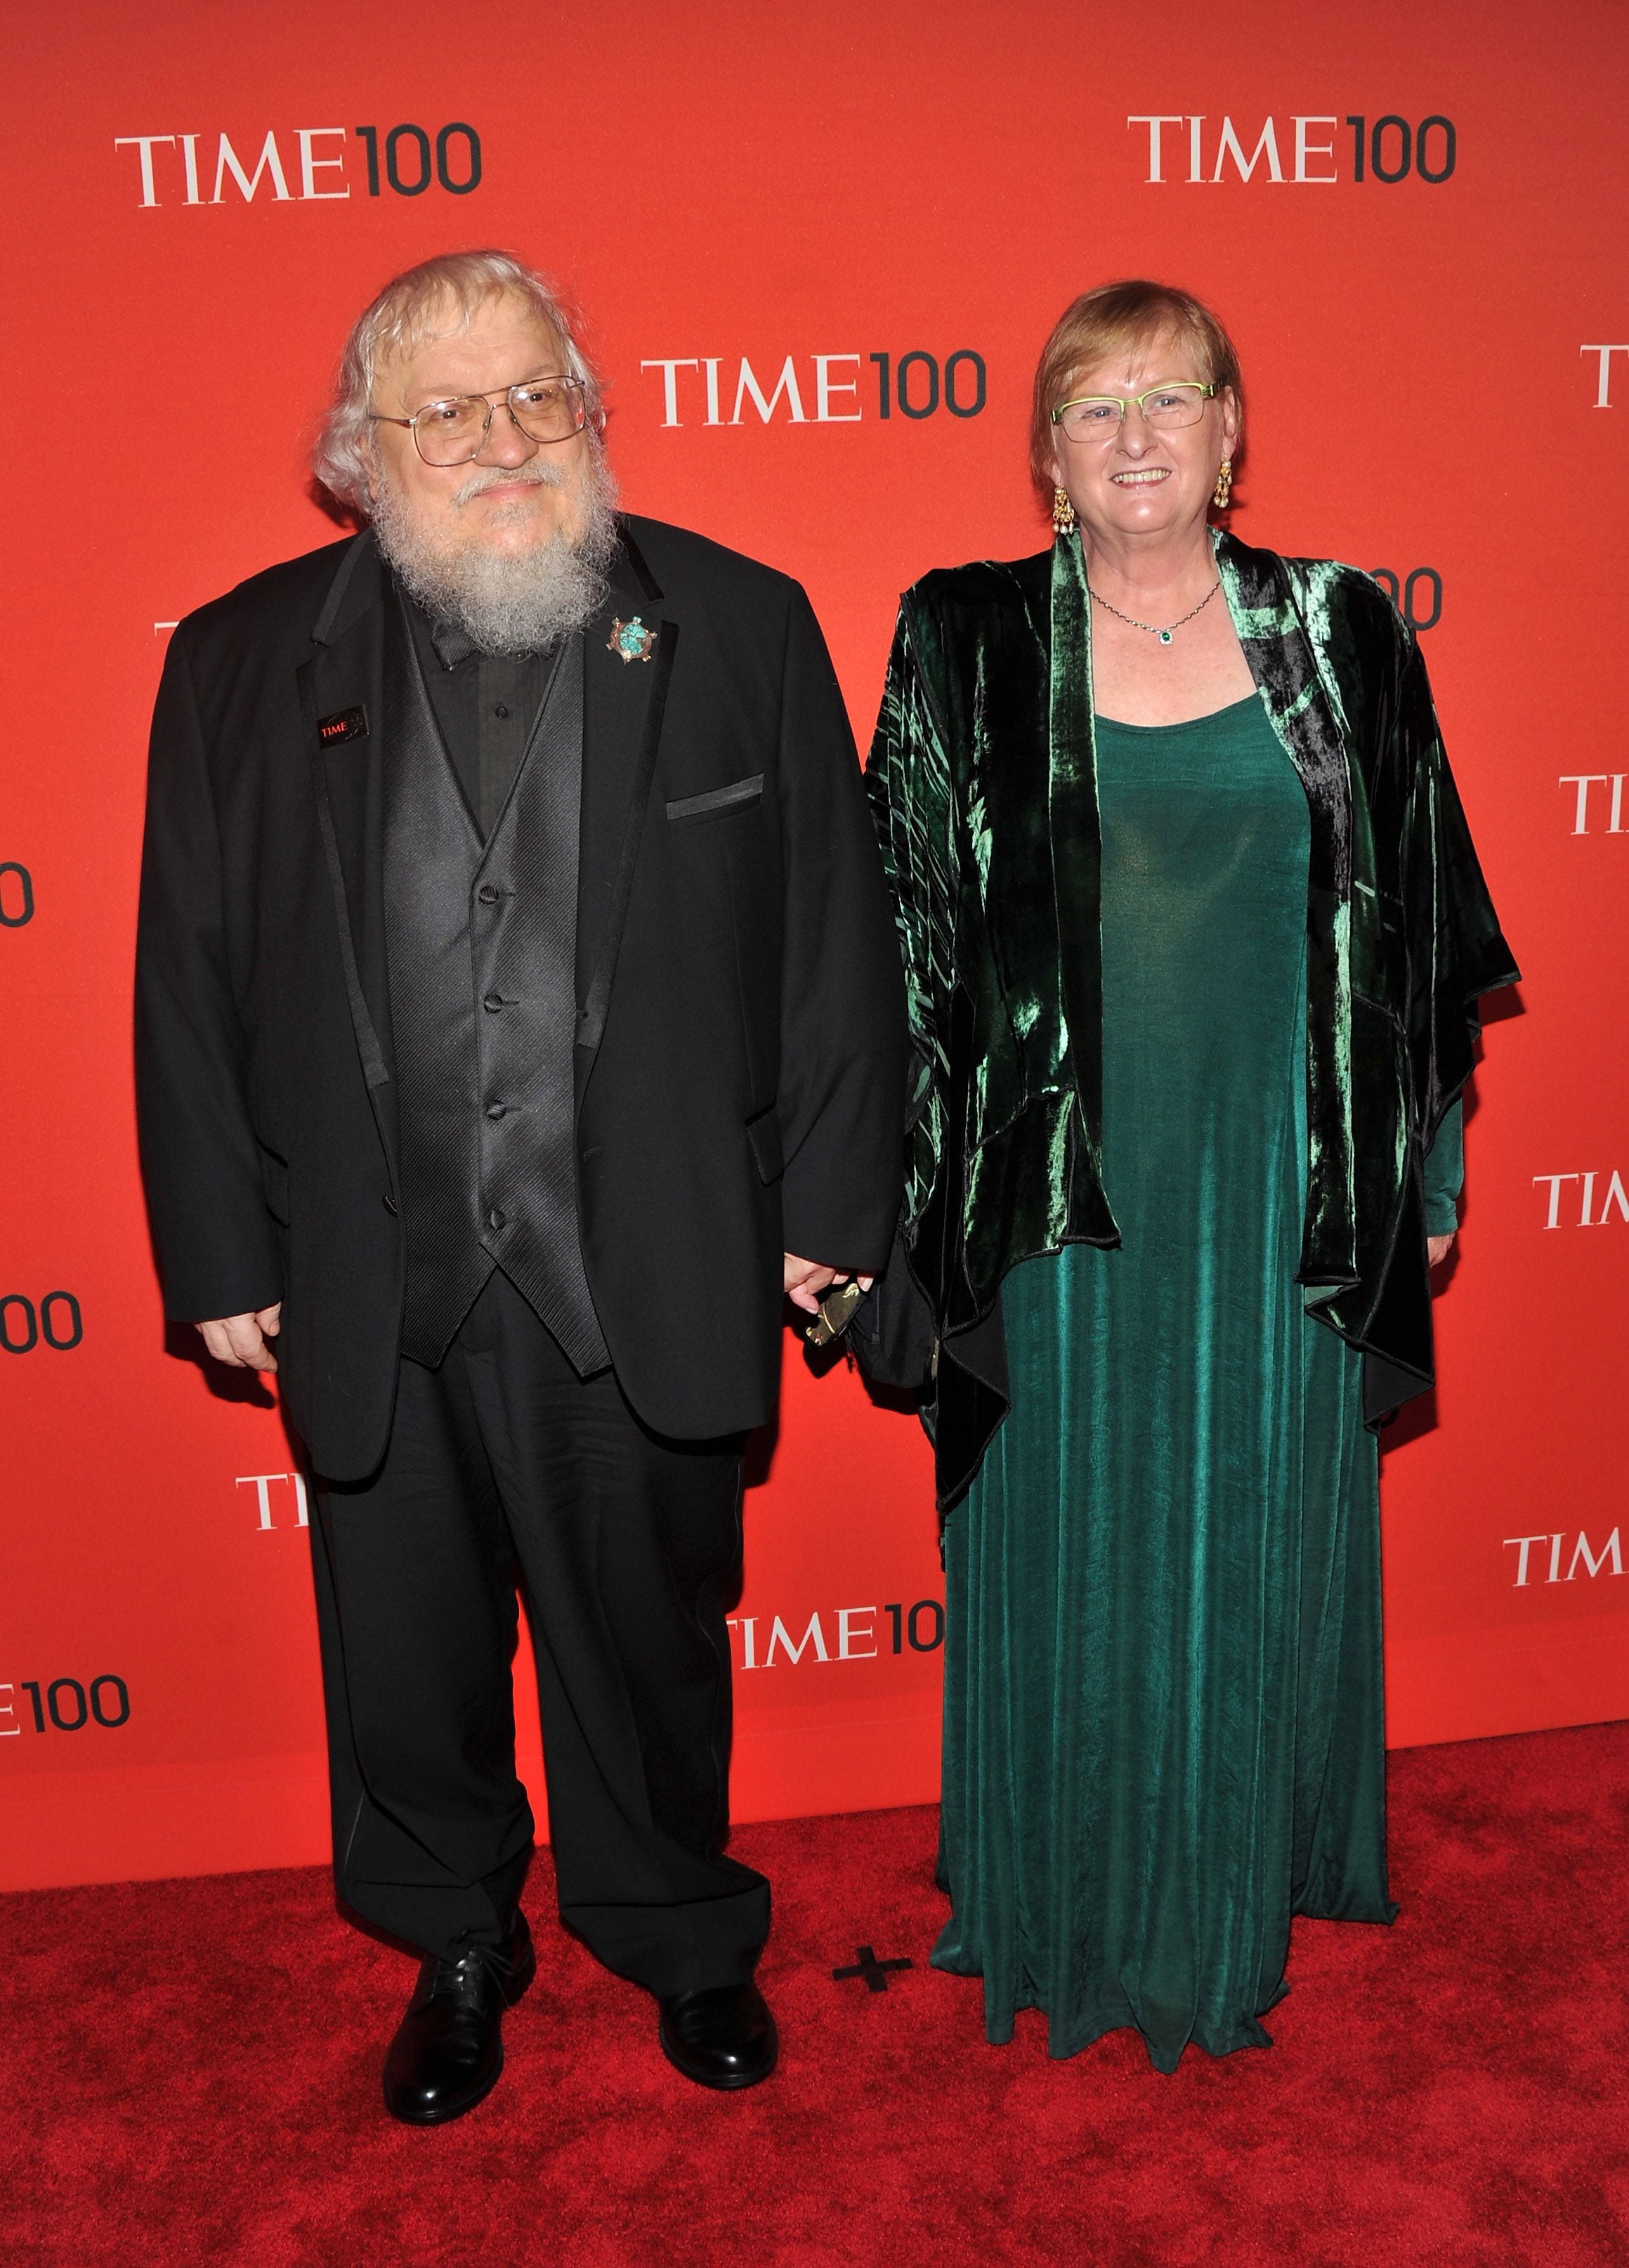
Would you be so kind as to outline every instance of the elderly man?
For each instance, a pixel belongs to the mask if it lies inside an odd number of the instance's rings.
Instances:
[[[436,258],[393,282],[355,325],[316,465],[368,531],[262,573],[183,622],[172,641],[154,725],[138,951],[138,1088],[143,1167],[169,1315],[196,1322],[216,1361],[275,1372],[316,1475],[314,1538],[339,1890],[354,1911],[423,1954],[418,1985],[385,2063],[387,2106],[410,2124],[444,2122],[479,2102],[502,2070],[501,2020],[536,1968],[519,1897],[534,1822],[515,1769],[510,1660],[523,1590],[536,1644],[560,1914],[605,1963],[657,1998],[661,2046],[686,2076],[710,2088],[748,2087],[773,2070],[777,2036],[752,1977],[770,1920],[767,1882],[724,1854],[730,1695],[725,1609],[739,1564],[742,1439],[774,1405],[783,1289],[803,1307],[886,1256],[898,1204],[905,1050],[902,979],[845,712],[817,622],[796,583],[691,534],[616,513],[595,378],[549,288],[508,254]]]

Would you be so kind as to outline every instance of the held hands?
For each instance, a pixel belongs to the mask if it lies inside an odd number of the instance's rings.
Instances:
[[[832,1287],[849,1281],[848,1272],[787,1253],[783,1255],[783,1288],[786,1295],[796,1307],[811,1314],[818,1314],[821,1300]],[[869,1291],[875,1278],[862,1275],[857,1279],[862,1290]]]
[[[246,1367],[274,1374],[278,1366],[268,1343],[280,1330],[280,1302],[260,1311],[203,1322],[197,1325],[210,1358],[230,1367]]]

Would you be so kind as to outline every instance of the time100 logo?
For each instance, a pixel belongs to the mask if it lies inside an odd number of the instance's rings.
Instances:
[[[747,355],[646,357],[641,360],[641,372],[660,372],[664,429],[693,424],[741,427],[750,409],[761,423],[821,424],[862,422],[865,395],[874,392],[877,418],[925,421],[943,411],[954,419],[969,420],[983,414],[987,400],[987,368],[983,355],[965,347],[941,356],[924,349],[862,355],[853,351],[784,355],[777,372],[772,360],[755,366]],[[868,362],[873,373],[869,382],[862,374]]]
[[[60,1676],[49,1681],[25,1680],[15,1684],[0,1682],[0,1736],[20,1736],[26,1727],[15,1697],[18,1692],[28,1697],[27,1715],[35,1734],[45,1734],[48,1729],[72,1734],[92,1725],[106,1729],[121,1729],[130,1719],[130,1699],[125,1679],[106,1672],[84,1683],[73,1676]]]
[[[432,129],[407,121],[383,129],[371,125],[297,129],[281,141],[276,129],[268,127],[257,150],[251,139],[239,149],[225,130],[216,135],[211,178],[209,136],[201,131],[115,136],[114,151],[135,150],[140,207],[152,209],[166,204],[200,207],[254,202],[264,181],[269,201],[312,203],[348,200],[353,193],[346,167],[350,142],[360,144],[365,158],[367,195],[379,197],[384,185],[394,195],[415,199],[435,185],[459,198],[478,189],[483,176],[480,133],[466,122],[454,121]]]

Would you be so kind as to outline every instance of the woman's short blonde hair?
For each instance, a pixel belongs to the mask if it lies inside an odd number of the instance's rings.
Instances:
[[[1078,297],[1058,320],[1044,348],[1035,376],[1031,434],[1031,470],[1038,487],[1050,493],[1057,445],[1051,412],[1067,399],[1080,375],[1118,352],[1144,349],[1163,335],[1173,334],[1191,347],[1207,381],[1231,389],[1242,405],[1242,386],[1236,350],[1219,318],[1198,298],[1178,288],[1141,279],[1125,279],[1104,284]]]

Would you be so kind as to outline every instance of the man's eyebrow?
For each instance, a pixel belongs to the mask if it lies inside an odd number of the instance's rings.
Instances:
[[[561,378],[570,376],[570,372],[543,370],[510,381],[506,385],[488,389],[488,393],[508,392],[517,386],[533,384],[546,378]],[[417,406],[421,409],[430,406],[438,401],[452,400],[484,400],[485,394],[453,390],[434,390]]]

